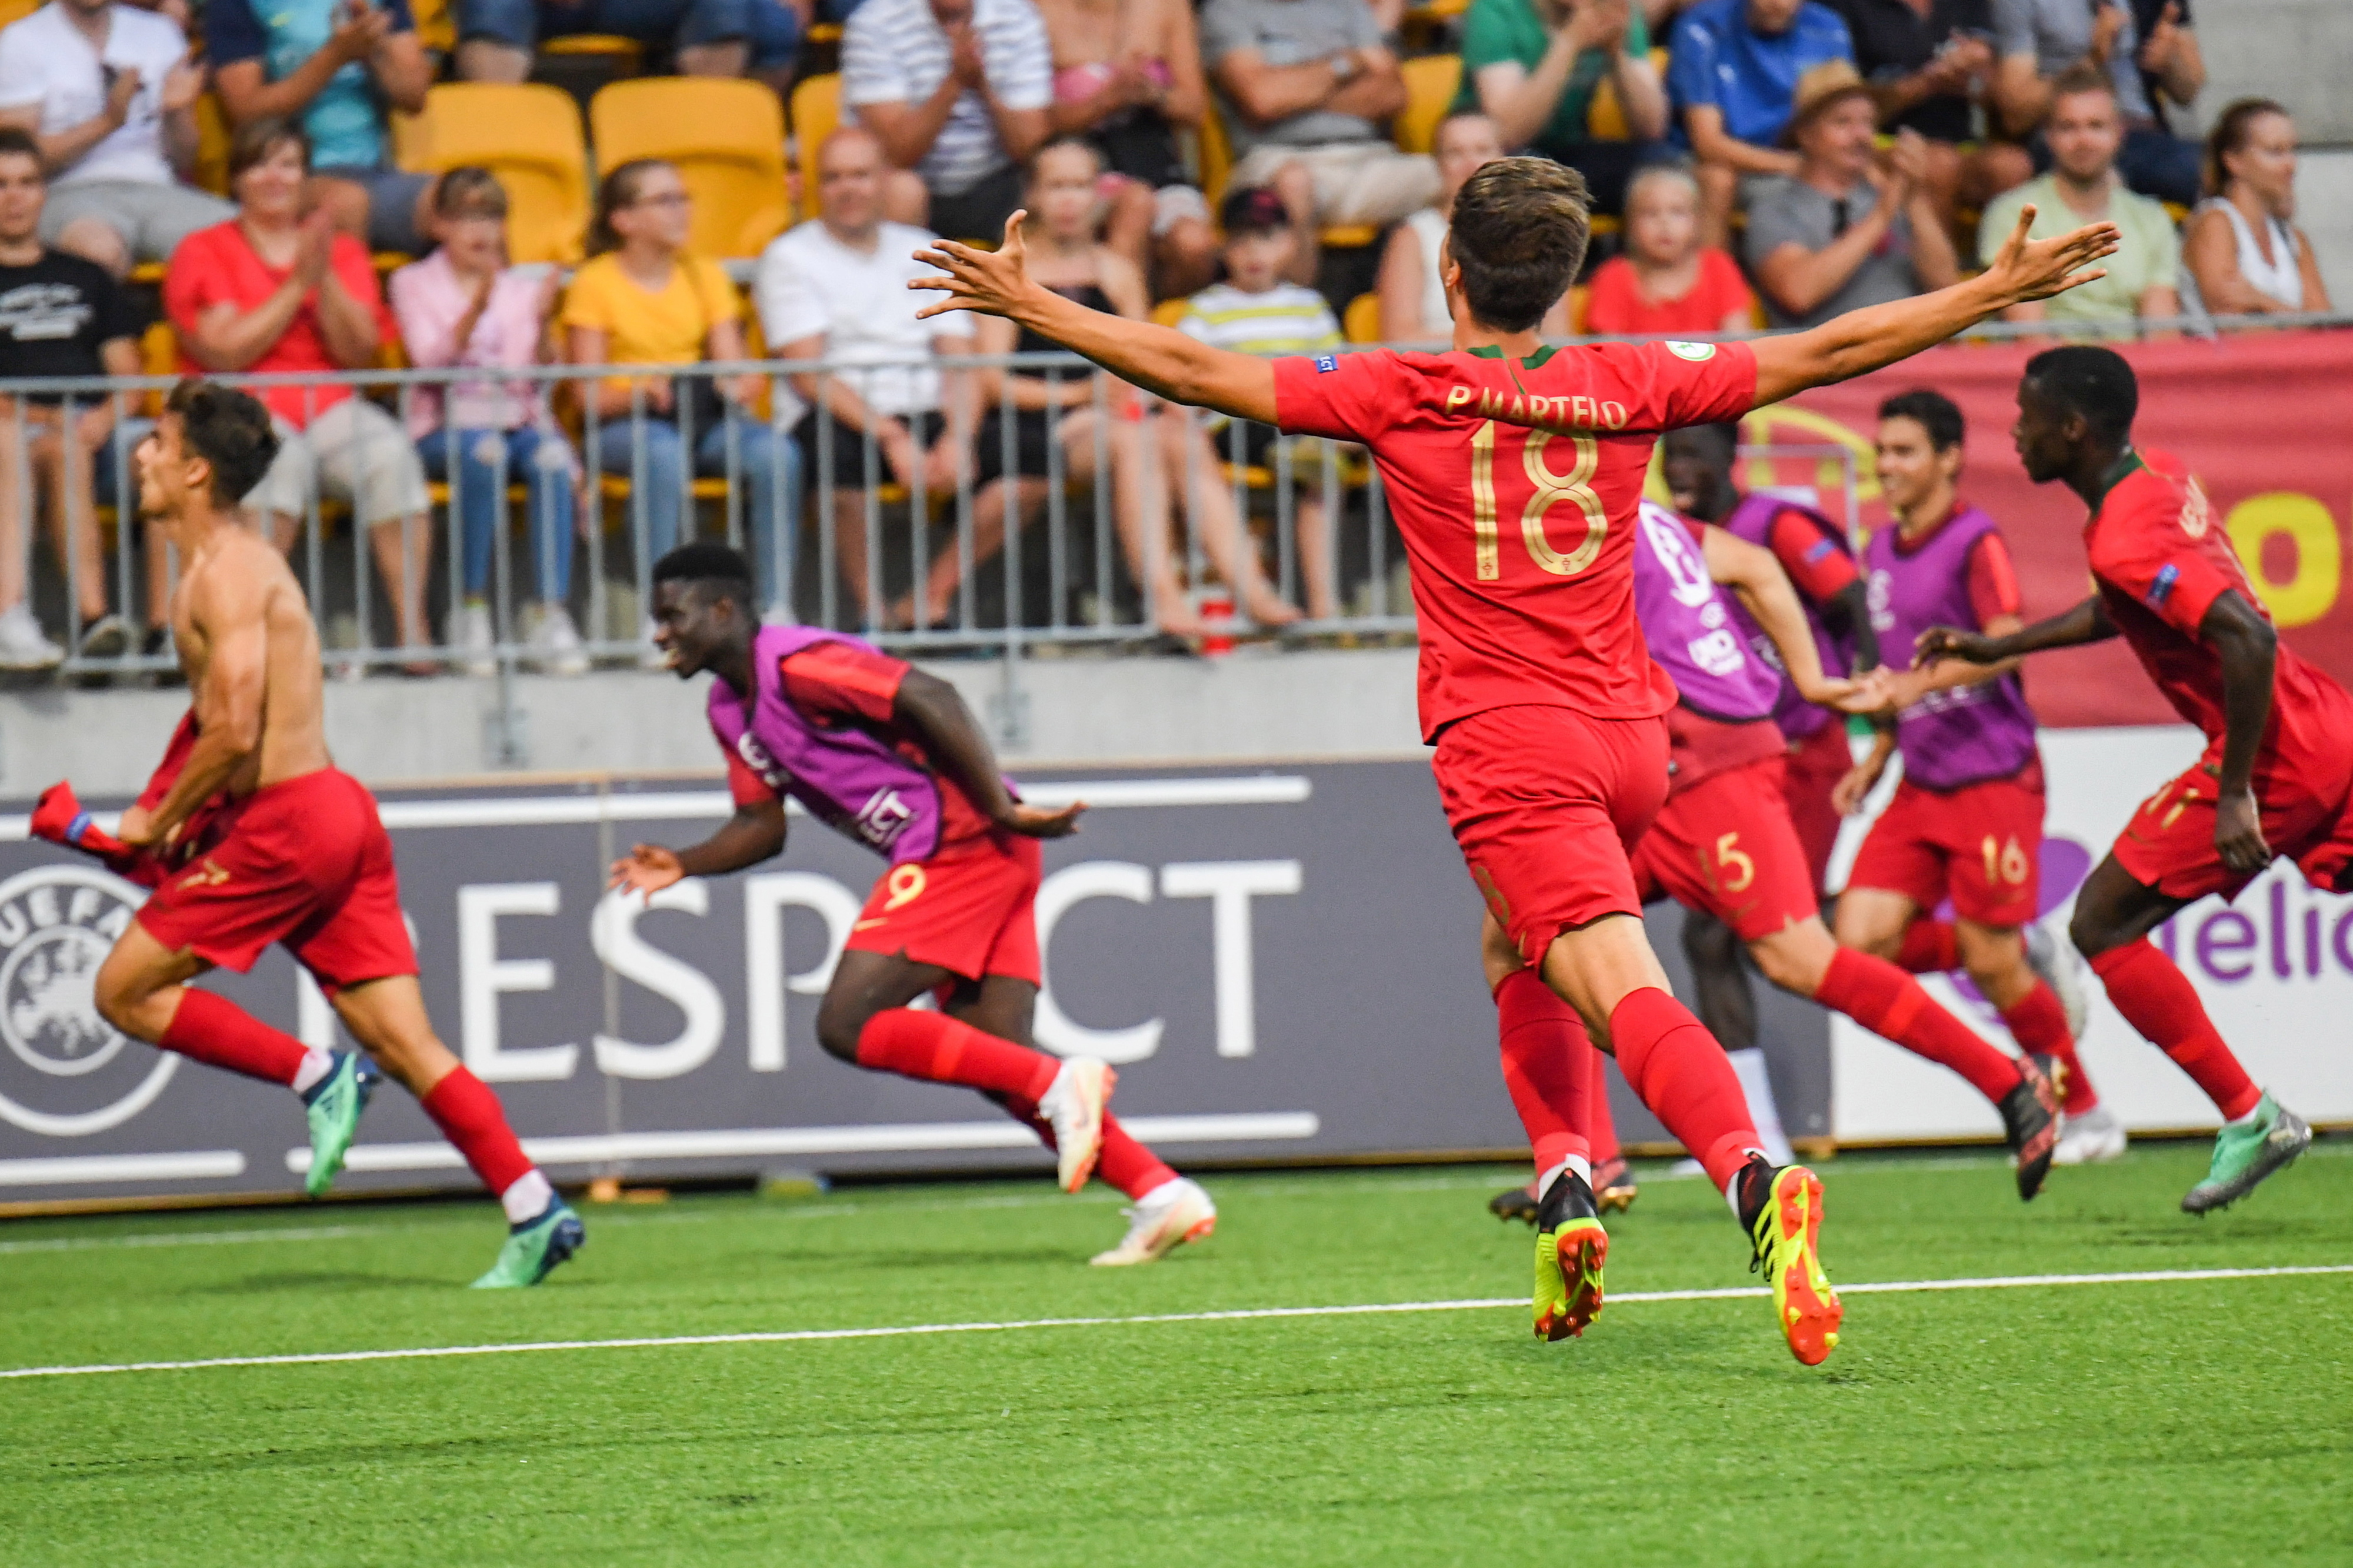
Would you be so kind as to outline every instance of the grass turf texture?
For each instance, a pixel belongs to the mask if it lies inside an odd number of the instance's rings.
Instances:
[[[2341,1562],[2353,1404],[2353,1275],[1851,1297],[1843,1342],[1821,1370],[1794,1364],[1759,1300],[1618,1304],[1578,1342],[1534,1342],[1525,1308],[155,1373],[0,1382],[0,1557],[11,1563],[696,1562],[1127,1563],[1594,1562]],[[25,1222],[0,1227],[0,1366],[375,1348],[1459,1299],[1524,1293],[1531,1239],[1482,1212],[1502,1168],[1213,1177],[1220,1234],[1155,1268],[1087,1269],[1120,1227],[1112,1198],[1063,1198],[1035,1183],[859,1190],[797,1205],[724,1196],[587,1214],[589,1249],[535,1292],[465,1292],[500,1234],[489,1204]],[[2200,1223],[2174,1207],[2205,1163],[2204,1145],[2143,1146],[2117,1165],[2057,1173],[2043,1198],[2022,1209],[1993,1159],[1846,1159],[1830,1163],[1825,1259],[1841,1282],[2353,1262],[2353,1144],[2332,1142],[2233,1210]],[[1614,1226],[1609,1282],[1619,1291],[1751,1285],[1742,1238],[1703,1182],[1654,1180]],[[125,1244],[253,1233],[213,1246]]]

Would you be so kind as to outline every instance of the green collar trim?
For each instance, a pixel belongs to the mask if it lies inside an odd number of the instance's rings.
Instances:
[[[1523,367],[1529,370],[1541,369],[1557,351],[1556,345],[1544,345],[1534,353],[1517,362]],[[1482,345],[1463,351],[1474,356],[1488,359],[1502,360],[1506,358],[1498,345]]]
[[[1483,345],[1467,349],[1465,352],[1476,357],[1493,359],[1500,359],[1504,357],[1501,349],[1494,345]]]
[[[2147,466],[2135,447],[2127,447],[2116,462],[2101,478],[2099,498],[2094,506],[2094,510],[2105,503],[2105,496],[2134,472],[2145,468]]]

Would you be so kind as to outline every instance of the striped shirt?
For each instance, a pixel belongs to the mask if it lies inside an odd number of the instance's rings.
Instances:
[[[845,26],[841,50],[842,100],[849,106],[892,102],[919,107],[951,72],[952,47],[925,0],[864,0]],[[975,0],[973,26],[979,37],[987,78],[997,100],[1008,110],[1043,110],[1052,102],[1052,58],[1044,25],[1029,0]],[[961,194],[1012,162],[997,135],[987,102],[980,92],[967,89],[957,99],[931,148],[914,167],[930,191],[945,195]]]
[[[1340,326],[1322,295],[1311,289],[1286,281],[1263,293],[1248,293],[1229,284],[1218,284],[1191,297],[1178,328],[1185,333],[1215,348],[1255,355],[1299,354],[1336,348],[1344,343]]]

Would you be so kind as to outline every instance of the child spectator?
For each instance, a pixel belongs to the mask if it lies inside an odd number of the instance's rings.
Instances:
[[[948,237],[997,241],[1021,195],[1021,164],[1046,141],[1053,93],[1051,52],[1043,24],[1029,0],[865,0],[845,26],[842,47],[842,103],[877,138],[899,174],[886,187],[886,216]]]
[[[79,394],[69,410],[62,394],[35,393],[0,402],[0,669],[52,668],[65,651],[47,637],[34,615],[26,577],[28,512],[35,497],[44,498],[51,546],[67,572],[81,629],[77,652],[85,658],[116,658],[127,650],[131,631],[121,617],[108,613],[107,583],[93,503],[96,493],[115,496],[119,443],[115,405],[102,395]],[[47,249],[39,238],[44,196],[42,160],[36,139],[19,127],[0,128],[0,380],[87,378],[140,374],[134,325],[113,277],[88,259]],[[19,488],[20,474],[30,479],[32,494]]]
[[[1440,123],[1432,142],[1442,184],[1437,205],[1418,211],[1391,231],[1386,242],[1377,284],[1382,342],[1392,343],[1450,341],[1453,327],[1443,288],[1441,251],[1452,203],[1462,184],[1477,169],[1505,155],[1492,118],[1481,111],[1457,110]],[[1565,336],[1570,331],[1566,298],[1543,322],[1546,333]]]
[[[542,383],[485,379],[414,388],[407,425],[431,477],[450,481],[463,568],[462,595],[448,640],[468,655],[468,673],[489,676],[497,631],[488,597],[508,485],[523,484],[533,573],[527,591],[536,614],[528,635],[536,665],[549,673],[577,676],[587,668],[578,633],[567,607],[574,533],[576,458],[554,421]],[[434,192],[432,254],[393,273],[387,289],[409,362],[419,368],[522,368],[541,363],[548,319],[562,282],[553,268],[530,272],[506,264],[506,193],[489,169],[466,165],[443,174]]]
[[[179,183],[193,161],[197,141],[194,106],[205,82],[203,69],[188,62],[186,39],[178,23],[148,10],[110,0],[57,0],[0,31],[0,123],[34,133],[49,173],[50,194],[44,211],[42,238],[58,248],[95,261],[120,277],[135,262],[163,261],[189,232],[226,220],[235,211],[227,203]]]
[[[1746,332],[1753,327],[1753,296],[1735,260],[1725,250],[1699,244],[1700,188],[1687,169],[1675,165],[1652,165],[1638,172],[1629,190],[1624,251],[1598,268],[1590,280],[1581,331],[1596,335],[1672,336]]]
[[[2111,81],[2104,72],[2078,68],[2058,83],[2043,132],[2054,163],[2050,173],[1997,198],[1986,208],[1978,231],[1980,260],[1989,259],[2013,231],[2022,205],[2032,202],[2038,210],[2030,233],[2037,240],[2058,237],[2087,224],[2106,220],[2118,226],[2119,248],[2100,262],[2106,276],[2047,300],[2010,307],[2002,317],[2010,321],[2103,321],[2116,324],[2116,336],[2134,336],[2136,318],[2172,319],[2180,312],[2175,284],[2179,271],[2179,249],[2172,221],[2160,203],[2126,189],[2114,166],[2123,131]]]
[[[1463,79],[1456,107],[1481,109],[1493,121],[1504,146],[1552,159],[1583,173],[1593,194],[1593,210],[1616,215],[1623,210],[1629,177],[1643,162],[1655,160],[1670,126],[1665,89],[1650,58],[1651,38],[1645,20],[1630,0],[1473,0],[1463,23]],[[1595,93],[1605,80],[1613,83],[1630,135],[1626,141],[1599,141],[1588,134],[1588,122]]]
[[[1187,0],[1134,0],[1108,6],[1087,0],[1039,0],[1039,8],[1052,47],[1055,70],[1050,135],[1082,134],[1102,156],[1110,206],[1103,242],[1142,272],[1156,266],[1158,294],[1181,296],[1207,284],[1215,274],[1218,245],[1205,195],[1191,184],[1176,138],[1178,127],[1198,131],[1207,109],[1207,91],[1192,8]]]
[[[2284,109],[2270,100],[2248,99],[2233,102],[2219,116],[2206,143],[2204,181],[2211,194],[2191,215],[2185,230],[2180,288],[2189,311],[2213,316],[2327,311],[2332,308],[2310,240],[2295,226],[2297,129]]]
[[[744,503],[762,603],[781,606],[798,508],[798,451],[755,412],[765,384],[758,374],[717,377],[659,374],[603,378],[591,393],[601,422],[594,441],[600,469],[629,474],[635,514],[643,518],[641,572],[680,542],[688,474],[725,475],[741,484],[729,504]],[[747,357],[739,297],[719,264],[686,252],[691,199],[675,166],[658,159],[623,163],[604,177],[589,237],[590,259],[576,271],[562,310],[568,360],[575,364],[642,365],[673,371],[708,362],[740,362]],[[642,629],[649,645],[654,624],[649,615]]]
[[[536,44],[543,39],[591,34],[621,36],[670,54],[678,75],[727,78],[754,77],[783,94],[789,90],[801,30],[797,10],[770,0],[457,0],[457,74],[470,81],[522,83],[530,73]]]
[[[229,124],[239,129],[269,119],[298,122],[310,142],[315,186],[310,195],[344,232],[362,237],[372,249],[414,255],[422,253],[431,176],[398,170],[391,161],[387,110],[420,112],[432,74],[406,0],[207,0],[204,16],[206,51]]]
[[[1432,159],[1398,151],[1379,124],[1404,109],[1408,98],[1398,66],[1365,0],[1208,0],[1201,19],[1204,58],[1226,106],[1225,121],[1235,145],[1229,188],[1271,187],[1283,200],[1294,228],[1290,279],[1303,283],[1314,279],[1322,226],[1389,225],[1435,200],[1440,183]]]
[[[229,168],[238,217],[189,236],[172,258],[162,295],[187,371],[258,374],[350,371],[373,367],[391,327],[367,248],[317,211],[303,216],[311,148],[306,133],[290,121],[261,119],[244,124],[233,140]],[[433,643],[425,611],[426,569],[431,548],[427,488],[417,450],[396,418],[344,384],[286,384],[259,389],[256,395],[270,409],[280,444],[276,459],[245,504],[269,518],[278,547],[287,551],[319,489],[351,503],[370,538],[404,647],[425,648]],[[434,674],[439,666],[420,660],[407,666],[413,674]]]
[[[898,483],[913,493],[953,490],[967,455],[972,420],[968,371],[938,371],[929,362],[934,355],[972,353],[971,319],[959,313],[918,320],[924,299],[907,285],[934,269],[913,258],[937,241],[928,230],[885,221],[881,216],[888,166],[874,133],[854,123],[839,126],[818,148],[818,215],[770,243],[759,260],[754,292],[771,353],[783,361],[829,361],[829,374],[793,374],[793,390],[812,406],[793,432],[802,468],[820,489],[819,513],[829,531],[836,566],[853,594],[859,625],[883,619],[869,572],[866,513],[869,447],[878,483]]]
[[[1343,346],[1339,324],[1320,294],[1288,279],[1294,258],[1295,228],[1282,198],[1268,187],[1244,187],[1229,192],[1221,209],[1227,280],[1192,297],[1178,327],[1187,334],[1221,350],[1271,356],[1330,352]],[[1265,627],[1297,622],[1302,614],[1268,582],[1256,545],[1245,530],[1219,463],[1234,459],[1251,467],[1272,466],[1280,432],[1254,423],[1244,423],[1238,455],[1222,415],[1198,421],[1181,409],[1172,409],[1159,418],[1163,455],[1172,492],[1184,497],[1197,541],[1252,621]],[[1294,495],[1296,554],[1307,589],[1308,615],[1321,621],[1337,614],[1329,545],[1319,485],[1307,479]],[[1313,442],[1293,447],[1297,474],[1312,474],[1312,466],[1300,460],[1318,449]]]
[[[1743,199],[1742,182],[1751,177],[1795,175],[1799,162],[1783,142],[1799,82],[1810,69],[1827,61],[1853,59],[1846,26],[1835,11],[1812,0],[1702,0],[1683,12],[1673,29],[1667,83],[1681,137],[1693,153],[1703,196],[1701,241],[1710,247],[1726,244],[1731,215]]]

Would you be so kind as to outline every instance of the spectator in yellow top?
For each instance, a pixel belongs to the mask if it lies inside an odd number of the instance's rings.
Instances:
[[[738,293],[717,263],[686,253],[691,199],[676,168],[663,160],[636,160],[617,165],[603,180],[588,240],[593,258],[576,272],[561,313],[566,358],[573,363],[658,366],[678,373],[604,378],[590,395],[599,422],[590,443],[599,469],[629,475],[641,572],[678,543],[686,505],[690,456],[694,474],[730,477],[729,516],[742,504],[764,604],[779,606],[786,596],[799,490],[797,449],[754,411],[765,383],[759,374],[696,374],[689,367],[748,360]]]

